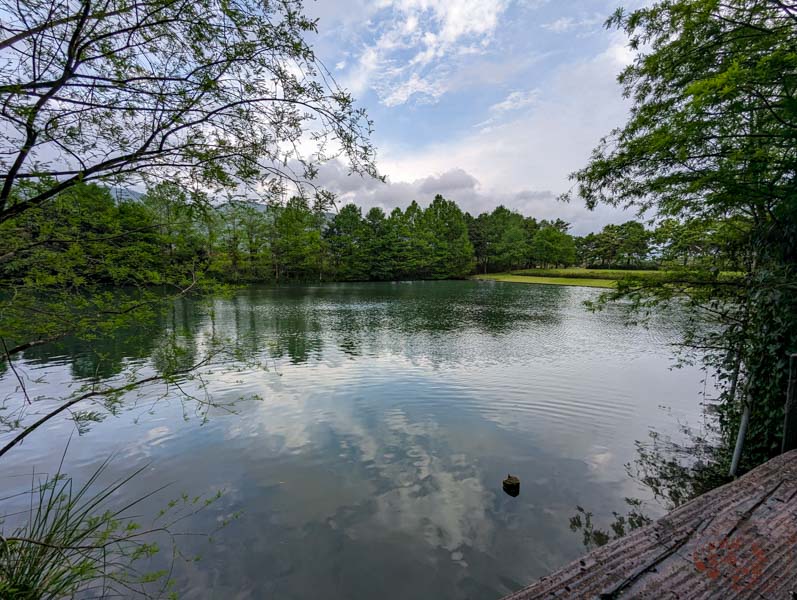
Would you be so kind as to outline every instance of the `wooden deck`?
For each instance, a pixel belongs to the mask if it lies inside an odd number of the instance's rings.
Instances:
[[[680,599],[710,598],[717,599],[797,600],[797,449],[771,460],[735,481],[692,500],[654,523],[594,551],[560,570],[509,596],[505,600],[523,600],[561,598],[611,599],[615,598]]]

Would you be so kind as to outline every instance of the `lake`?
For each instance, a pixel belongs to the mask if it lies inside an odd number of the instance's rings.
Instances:
[[[240,512],[209,544],[199,536],[178,538],[185,554],[201,553],[199,562],[174,561],[174,576],[182,598],[476,598],[495,599],[559,567],[583,553],[580,536],[568,528],[578,504],[595,513],[603,525],[614,510],[624,511],[624,496],[649,497],[626,473],[624,465],[635,458],[635,440],[646,440],[650,429],[677,436],[680,423],[699,421],[703,374],[696,368],[672,369],[678,317],[660,315],[648,328],[627,325],[620,305],[593,314],[582,304],[600,293],[588,288],[458,281],[252,287],[206,304],[181,299],[156,327],[88,345],[70,341],[29,352],[18,362],[38,406],[47,406],[49,397],[94,378],[119,379],[128,368],[148,373],[165,338],[178,339],[190,356],[200,356],[214,336],[228,337],[237,357],[203,370],[206,390],[190,379],[172,387],[150,386],[127,396],[119,409],[78,437],[67,420],[48,425],[6,456],[0,470],[4,493],[30,486],[31,472],[53,471],[72,432],[64,470],[81,481],[113,452],[109,477],[147,467],[123,492],[130,499],[170,483],[140,507],[139,513],[153,512],[183,491],[192,495],[225,490],[221,499],[181,524],[186,531],[206,532]],[[510,498],[500,484],[508,472],[521,478],[521,495]],[[18,399],[14,377],[7,371],[0,381],[0,394]],[[202,404],[208,396],[216,403],[234,403],[234,412]],[[658,516],[662,509],[650,502],[648,512]]]

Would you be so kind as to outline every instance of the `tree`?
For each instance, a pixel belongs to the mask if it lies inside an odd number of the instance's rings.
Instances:
[[[478,217],[474,217],[469,213],[465,213],[464,217],[468,230],[468,235],[474,250],[477,271],[486,273],[488,262],[488,244],[486,228],[486,221],[489,216],[485,213],[481,213]]]
[[[616,265],[620,254],[620,250],[622,242],[621,237],[621,231],[618,225],[611,224],[604,227],[597,237],[597,245],[596,249],[602,266],[612,266]]]
[[[529,261],[529,243],[539,227],[535,218],[526,218],[500,204],[490,213],[482,213],[475,219],[471,218],[467,221],[470,240],[474,248],[476,262],[482,272],[508,270],[525,267]]]
[[[552,221],[542,220],[539,224],[539,228],[544,228],[549,227],[553,228],[562,233],[566,233],[570,229],[571,225],[567,222],[559,218],[555,219],[557,220]]]
[[[576,248],[574,240],[571,236],[557,228],[552,226],[542,227],[536,234],[531,244],[531,254],[532,258],[535,263],[544,267],[552,266],[568,266],[573,264],[576,259]]]
[[[160,182],[147,189],[146,193],[141,199],[141,203],[148,210],[160,236],[160,244],[165,251],[162,255],[164,269],[174,269],[182,266],[198,268],[197,260],[206,260],[206,247],[196,226],[199,217],[197,211],[202,209],[206,202],[191,202],[187,193],[179,186],[172,182]]]
[[[108,189],[95,185],[81,185],[74,187],[58,196],[47,209],[36,207],[20,218],[0,226],[0,277],[9,287],[42,288],[82,285],[85,280],[105,285],[134,285],[138,283],[157,283],[161,282],[163,237],[159,234],[156,216],[142,204],[129,201],[116,203]]]
[[[322,159],[328,147],[347,158],[355,171],[375,175],[372,146],[368,140],[370,122],[345,91],[329,85],[324,69],[303,37],[316,30],[316,23],[302,15],[300,0],[255,5],[245,0],[143,0],[132,2],[109,0],[102,2],[46,0],[42,2],[2,2],[3,28],[7,35],[0,43],[5,58],[0,66],[0,121],[4,134],[0,140],[0,163],[3,175],[0,197],[0,224],[80,183],[102,180],[120,182],[142,177],[177,182],[187,188],[257,186],[280,191],[286,178],[301,188],[315,174],[315,162],[298,154],[296,143],[303,135],[316,140]]]
[[[578,263],[586,267],[596,266],[602,260],[599,250],[600,238],[600,234],[590,233],[585,236],[575,238],[576,251],[576,259]]]
[[[401,216],[401,228],[406,237],[407,243],[406,261],[404,265],[404,276],[411,278],[427,278],[430,270],[431,242],[423,218],[423,210],[414,199]]]
[[[708,268],[712,266],[730,271],[739,271],[744,269],[743,260],[745,244],[750,232],[750,220],[741,215],[735,217],[714,220],[700,219],[692,219],[682,222],[672,218],[662,220],[653,234],[653,238],[660,249],[662,259],[685,267]]]
[[[271,253],[268,245],[269,233],[273,225],[270,216],[265,213],[261,205],[252,203],[244,203],[236,207],[242,230],[243,245],[247,261],[247,276],[249,280],[256,281],[268,280],[271,272]]]
[[[391,213],[386,222],[385,259],[388,263],[387,267],[393,275],[393,278],[398,280],[411,278],[413,275],[411,230],[405,213],[397,206]]]
[[[464,216],[455,202],[447,200],[438,194],[423,213],[424,233],[428,236],[430,248],[430,271],[431,277],[440,279],[465,277],[471,273],[475,264],[473,247],[468,237],[468,231]]]
[[[190,252],[192,256],[204,256],[211,252],[213,259],[208,269],[209,275],[218,280],[235,282],[250,281],[261,281],[270,279],[272,270],[271,250],[269,246],[270,235],[273,228],[272,215],[268,213],[262,205],[251,202],[231,201],[215,208],[211,224],[212,234],[203,246],[201,242],[187,246],[184,251]],[[198,230],[195,216],[191,223],[195,238],[198,240]],[[184,205],[183,209],[194,214],[193,207]],[[185,256],[184,263],[189,258]]]
[[[18,377],[17,406],[6,403],[0,422],[4,436],[0,457],[19,450],[23,441],[53,419],[69,416],[82,426],[118,409],[126,394],[144,384],[176,382],[230,349],[215,332],[198,350],[176,334],[159,339],[146,375],[135,361],[124,361],[116,385],[103,380],[100,362],[85,383],[34,404],[27,396],[17,360],[25,352],[67,339],[97,351],[97,339],[110,339],[131,323],[145,331],[175,298],[210,286],[206,273],[221,255],[233,261],[232,276],[243,276],[265,260],[262,223],[247,210],[215,215],[210,199],[222,192],[283,198],[290,181],[298,195],[324,205],[330,197],[312,183],[319,161],[341,156],[357,174],[376,175],[369,136],[371,123],[347,93],[336,86],[305,40],[317,24],[303,15],[301,1],[196,0],[0,1],[3,37],[0,43],[0,278],[4,288],[0,303],[0,366]],[[294,274],[319,276],[323,267],[318,212],[310,210],[289,202],[282,225],[303,242],[301,253],[278,247]],[[112,199],[107,186],[134,187],[146,183],[151,189],[144,202]],[[69,524],[70,531],[88,531],[114,520],[84,513]],[[91,579],[104,574],[89,562],[65,565]],[[77,548],[55,547],[48,554],[68,563]],[[102,569],[119,561],[99,547]],[[40,565],[20,561],[21,571],[37,573]],[[25,557],[43,554],[36,538]],[[26,595],[47,595],[47,589],[21,589]],[[10,543],[4,544],[4,559],[15,560]]]
[[[325,234],[331,257],[333,276],[336,280],[345,281],[360,281],[368,278],[371,257],[370,250],[370,238],[362,217],[361,209],[353,204],[347,204],[333,217]]]
[[[277,279],[283,278],[305,281],[321,278],[324,270],[323,255],[323,242],[321,232],[322,216],[311,210],[306,199],[298,196],[293,196],[284,207],[276,207],[274,227],[276,237],[272,245],[275,266],[278,270]]]
[[[705,253],[705,247],[711,222],[701,219],[690,219],[683,223],[673,218],[667,218],[660,222],[655,233],[655,237],[662,249],[663,258],[669,261],[676,262],[685,267],[701,258]]]
[[[148,289],[153,284],[167,284],[185,294],[204,285],[205,257],[216,249],[218,219],[210,218],[209,191],[261,189],[274,200],[291,180],[305,198],[318,161],[337,155],[345,158],[354,172],[375,175],[369,121],[347,93],[334,85],[304,39],[317,25],[302,14],[300,1],[256,4],[243,0],[143,0],[131,3],[113,0],[97,4],[86,1],[1,2],[5,37],[0,43],[0,129],[0,227],[3,231],[0,267],[10,292],[0,299],[0,336],[8,348],[3,361],[12,361],[17,353],[68,335],[93,337],[141,319],[171,299]],[[144,203],[151,211],[142,228],[160,234],[168,249],[157,267],[144,262],[139,270],[111,265],[111,257],[79,264],[90,244],[121,245],[132,231],[97,230],[111,204],[107,201],[81,225],[76,211],[100,192],[89,183],[128,185],[145,181],[170,183],[152,187]],[[198,226],[182,228],[178,207],[187,203],[205,205],[208,251],[179,236],[197,233]],[[227,256],[242,259],[241,235],[226,236]],[[14,235],[33,221],[43,224],[26,244]],[[110,282],[119,286],[133,286],[124,301],[101,287]],[[299,139],[313,141],[306,146],[315,160],[298,154]],[[58,274],[39,258],[43,249],[50,251],[47,261],[61,267]],[[68,215],[69,235],[52,227]],[[141,208],[127,203],[127,219]],[[193,225],[203,221],[193,212]],[[317,276],[323,265],[311,266]],[[320,201],[329,198],[319,190]]]
[[[503,230],[493,246],[493,263],[496,269],[501,270],[510,270],[524,267],[527,263],[531,253],[528,234],[526,229],[523,224],[519,219],[513,218],[507,228]]]
[[[641,263],[646,259],[649,252],[649,242],[650,236],[643,224],[637,221],[629,221],[619,226],[620,242],[618,250],[620,259],[628,266]]]
[[[628,14],[620,10],[608,22],[625,30],[637,55],[619,78],[633,105],[629,121],[601,142],[586,167],[574,174],[579,194],[591,208],[600,203],[655,210],[661,219],[672,219],[687,229],[706,223],[736,223],[735,252],[744,269],[743,277],[727,278],[712,264],[699,278],[676,275],[668,283],[622,285],[616,294],[648,307],[671,301],[685,302],[698,318],[714,320],[712,328],[687,330],[684,342],[705,352],[705,362],[723,384],[719,420],[727,461],[744,405],[752,410],[744,464],[752,466],[779,452],[786,382],[786,354],[797,347],[797,202],[797,107],[794,74],[797,70],[797,3],[760,0],[666,0]]]
[[[364,219],[365,229],[364,245],[368,256],[363,261],[364,265],[372,280],[383,281],[395,279],[395,264],[390,259],[391,252],[389,231],[390,225],[383,210],[378,207],[374,207],[369,210]]]

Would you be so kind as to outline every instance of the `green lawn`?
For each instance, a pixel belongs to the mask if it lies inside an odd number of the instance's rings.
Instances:
[[[531,284],[539,284],[607,288],[614,287],[615,280],[609,279],[586,278],[558,276],[550,277],[529,276],[525,275],[509,274],[497,274],[475,275],[472,279]]]
[[[615,270],[591,269],[572,267],[574,268],[546,269],[530,269],[510,272],[512,275],[538,277],[559,277],[583,279],[616,280],[623,279],[631,276],[655,278],[659,277],[662,278],[666,277],[672,273],[671,271],[661,270]]]
[[[607,270],[576,268],[564,268],[562,269],[530,269],[514,271],[506,273],[475,275],[474,279],[490,280],[510,282],[610,288],[615,286],[616,281],[630,277],[652,281],[661,281],[673,277],[677,279],[692,278],[699,283],[701,274],[697,272],[658,270]],[[720,280],[728,281],[741,277],[743,273],[724,272],[720,274]]]

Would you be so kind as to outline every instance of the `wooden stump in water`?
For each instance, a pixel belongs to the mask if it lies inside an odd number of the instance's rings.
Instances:
[[[503,482],[503,490],[509,495],[513,497],[517,497],[520,492],[520,482],[519,478],[508,474],[507,478]]]

